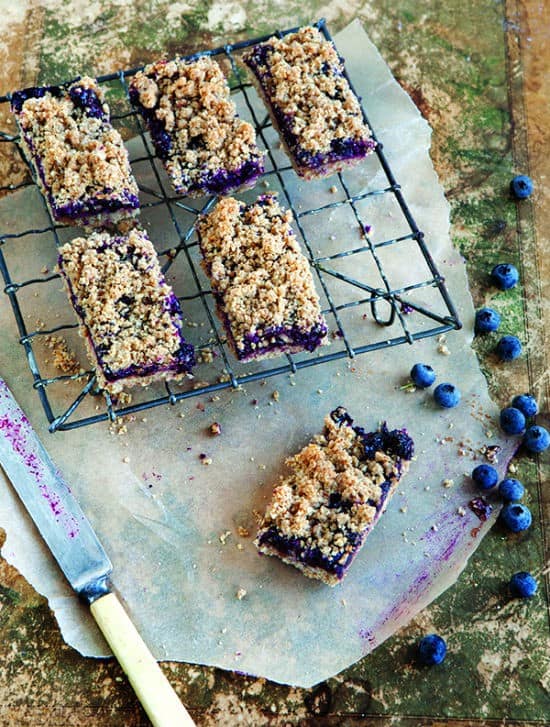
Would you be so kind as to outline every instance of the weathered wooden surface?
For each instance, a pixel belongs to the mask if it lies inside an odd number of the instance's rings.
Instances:
[[[443,3],[375,0],[371,3],[273,2],[169,2],[165,0],[126,2],[48,0],[45,4],[0,2],[4,31],[0,37],[0,93],[37,82],[55,82],[84,72],[96,74],[136,65],[165,54],[183,53],[325,17],[335,31],[358,16],[403,86],[407,89],[434,129],[432,155],[453,209],[453,238],[467,259],[476,304],[492,301],[506,316],[506,332],[518,332],[528,343],[524,365],[514,368],[513,381],[505,365],[497,364],[486,342],[476,344],[495,399],[503,404],[511,393],[531,389],[548,412],[547,346],[549,267],[547,221],[550,202],[544,191],[544,175],[548,173],[546,107],[549,35],[548,10],[533,1]],[[441,725],[546,723],[550,718],[548,674],[548,574],[543,574],[548,557],[549,495],[542,490],[548,477],[547,456],[541,461],[519,459],[517,476],[526,484],[535,524],[525,536],[509,536],[497,527],[484,541],[458,583],[408,627],[361,662],[313,690],[292,689],[217,670],[182,664],[162,665],[200,725]],[[0,561],[0,725],[85,725],[137,727],[148,723],[116,663],[84,659],[64,644],[47,605],[13,569]],[[419,635],[436,630],[448,640],[449,656],[441,667],[424,671],[414,664],[413,648]],[[522,273],[522,286],[503,295],[487,285],[487,270],[503,259],[517,263]],[[526,569],[539,576],[539,594],[529,602],[509,601],[505,586],[512,572]],[[534,199],[518,205],[511,201],[506,188],[513,173],[529,173],[538,185]],[[3,183],[17,183],[24,174],[15,159],[0,158]]]

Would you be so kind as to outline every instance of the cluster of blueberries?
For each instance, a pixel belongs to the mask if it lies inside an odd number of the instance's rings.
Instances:
[[[543,427],[535,425],[527,427],[527,421],[538,413],[537,401],[529,394],[521,394],[513,398],[510,406],[503,409],[500,414],[500,427],[506,434],[513,435],[523,434],[523,446],[531,452],[538,453],[550,447],[550,433]],[[519,480],[506,477],[498,486],[498,493],[506,503],[501,512],[500,519],[511,532],[517,533],[528,529],[532,521],[532,516],[528,507],[519,502],[525,493],[525,488]],[[421,639],[418,645],[418,656],[420,663],[430,666],[439,664],[445,659],[447,648],[445,640],[437,634],[428,634]],[[513,597],[531,598],[537,590],[537,581],[530,573],[522,571],[514,574],[508,585]],[[519,282],[519,273],[513,265],[504,263],[494,267],[491,273],[492,280],[502,291],[512,288]],[[482,334],[495,332],[500,326],[501,318],[497,311],[490,308],[483,308],[476,312],[475,333]],[[433,394],[435,402],[446,409],[457,406],[461,398],[460,391],[452,383],[442,383],[435,388]],[[485,463],[474,468],[471,475],[472,479],[481,490],[492,490],[498,483],[498,474],[495,468]],[[519,357],[522,351],[521,341],[516,336],[508,335],[502,337],[497,344],[496,352],[501,361],[510,361]],[[432,367],[426,364],[418,363],[413,366],[410,373],[411,380],[417,388],[429,388],[435,381],[436,375]],[[530,196],[533,190],[533,184],[530,178],[524,175],[517,175],[509,185],[513,196],[523,200]]]

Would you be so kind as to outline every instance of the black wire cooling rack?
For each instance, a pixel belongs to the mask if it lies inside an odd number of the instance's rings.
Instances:
[[[58,245],[64,228],[53,221],[42,199],[50,223],[38,229],[24,229],[0,235],[0,269],[33,379],[52,432],[71,429],[140,412],[147,409],[282,374],[294,374],[305,368],[441,334],[461,326],[447,289],[383,152],[383,145],[372,130],[377,143],[374,158],[386,182],[378,188],[354,193],[346,172],[327,179],[336,200],[313,208],[302,210],[289,177],[295,173],[278,149],[268,115],[260,107],[256,93],[235,60],[241,50],[271,38],[273,34],[196,53],[188,57],[216,56],[230,65],[232,93],[240,93],[257,132],[258,141],[266,150],[266,173],[263,184],[276,183],[282,205],[292,209],[294,220],[320,285],[325,314],[332,334],[331,346],[311,354],[288,355],[262,362],[242,364],[235,360],[228,348],[224,333],[213,312],[212,297],[196,259],[197,242],[194,233],[197,216],[209,210],[217,201],[214,197],[201,200],[196,208],[191,200],[176,196],[164,181],[140,118],[129,103],[126,79],[138,72],[138,68],[102,76],[96,79],[118,98],[112,118],[115,125],[126,126],[131,122],[142,140],[145,153],[131,161],[142,194],[148,198],[141,206],[143,213],[148,209],[161,208],[172,224],[173,240],[160,254],[167,273],[179,258],[187,268],[187,276],[194,286],[192,294],[180,296],[183,309],[196,305],[196,315],[203,320],[190,326],[209,325],[207,342],[194,341],[200,359],[202,351],[223,365],[222,374],[212,383],[201,380],[201,364],[195,371],[195,380],[183,386],[169,382],[151,386],[141,392],[139,401],[126,405],[97,390],[94,372],[89,370],[46,378],[42,376],[34,346],[39,339],[78,328],[76,323],[49,327],[29,325],[31,314],[25,315],[18,297],[26,288],[43,285],[60,276],[51,273],[25,280],[14,279],[8,267],[4,250],[30,236]],[[359,244],[351,249],[323,253],[309,228],[309,216],[341,212],[345,207],[361,232]],[[399,218],[399,233],[378,241],[373,238],[361,207],[363,200],[376,203],[389,195],[393,197]],[[425,279],[393,286],[382,259],[389,251],[402,256],[405,268],[410,254],[423,256],[428,273]],[[373,321],[388,332],[369,341],[351,341],[344,318],[350,314]],[[342,259],[363,260],[366,254],[379,277],[377,284],[361,279],[361,262],[350,272],[336,269]],[[59,413],[55,388],[71,380],[85,384],[74,400]],[[414,300],[414,293],[432,289],[441,308]],[[16,145],[18,154],[24,157],[18,144],[19,135],[0,131],[0,143]],[[93,397],[95,413],[79,417],[79,408],[88,397]],[[140,171],[142,163],[148,163],[148,176],[156,181],[155,186],[146,184]],[[35,181],[29,180],[20,184],[0,188],[4,192],[33,185]],[[315,24],[328,40],[332,39],[323,19]],[[334,295],[334,282],[346,288],[346,296]],[[8,96],[0,97],[0,111],[7,110]],[[275,32],[279,38],[298,29]],[[382,318],[379,307],[385,305],[386,315]],[[404,252],[402,246],[407,243],[413,245]],[[363,110],[366,123],[372,126]]]

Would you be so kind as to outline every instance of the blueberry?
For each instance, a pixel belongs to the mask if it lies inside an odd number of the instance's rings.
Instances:
[[[485,464],[481,464],[474,468],[471,474],[472,479],[480,489],[485,490],[493,488],[498,483],[498,474],[494,467]]]
[[[501,338],[497,344],[496,349],[496,353],[501,360],[506,362],[514,360],[520,356],[522,352],[522,345],[520,341],[517,337],[510,335],[506,335]]]
[[[521,395],[517,395],[512,401],[512,406],[519,410],[523,413],[526,418],[534,416],[538,413],[538,406],[536,401],[533,396],[527,393]]]
[[[501,518],[505,526],[511,531],[515,533],[528,529],[532,522],[532,516],[528,507],[520,503],[512,503],[505,505],[501,512]]]
[[[501,322],[501,318],[498,312],[490,308],[486,307],[487,308],[482,308],[476,312],[475,321],[475,332],[481,334],[492,332],[496,331],[499,327]]]
[[[458,405],[461,398],[461,394],[457,387],[449,383],[441,383],[434,389],[433,395],[436,402],[443,408],[452,408]]]
[[[523,496],[525,492],[524,486],[522,484],[519,480],[512,478],[506,478],[499,484],[498,491],[500,495],[503,499],[511,502],[520,500]]]
[[[532,194],[534,186],[530,177],[526,175],[517,175],[511,180],[510,189],[513,195],[518,199],[523,199],[527,198]]]
[[[418,647],[419,660],[422,664],[430,666],[440,664],[445,658],[447,650],[446,644],[443,638],[436,634],[430,634],[423,637],[420,641]]]
[[[528,572],[516,572],[510,580],[509,585],[511,593],[515,596],[523,598],[531,598],[536,593],[538,586],[536,579]]]
[[[523,439],[524,446],[531,452],[538,453],[547,449],[550,445],[550,434],[544,427],[536,425],[528,428]]]
[[[502,290],[506,290],[515,287],[519,280],[519,274],[517,269],[514,265],[507,263],[501,263],[494,267],[491,272],[491,277],[495,285]]]
[[[519,409],[512,407],[508,407],[501,410],[500,415],[500,426],[503,432],[510,435],[516,435],[525,431],[526,423],[525,416]]]
[[[418,363],[411,368],[410,376],[414,384],[419,388],[426,388],[432,385],[436,379],[436,375],[432,367],[426,364]]]

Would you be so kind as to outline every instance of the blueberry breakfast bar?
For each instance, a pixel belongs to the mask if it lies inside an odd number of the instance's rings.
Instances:
[[[130,168],[128,155],[119,132],[111,125],[109,108],[104,99],[103,92],[93,79],[84,77],[69,84],[30,88],[13,93],[11,100],[11,108],[17,119],[21,134],[21,144],[32,167],[38,184],[47,202],[53,217],[57,222],[71,224],[90,224],[112,222],[135,214],[139,207],[138,188]]]
[[[257,148],[254,127],[238,117],[234,103],[230,100],[230,90],[221,68],[212,58],[203,57],[195,60],[178,59],[170,61],[159,61],[146,67],[133,78],[130,84],[130,99],[145,120],[158,156],[163,162],[177,192],[191,196],[214,194],[222,195],[253,184],[264,171],[262,154]]]
[[[268,107],[274,127],[278,130],[296,171],[300,176],[310,179],[326,176],[358,162],[374,150],[375,144],[368,126],[364,121],[359,101],[343,74],[344,65],[333,44],[324,38],[318,29],[308,26],[281,38],[274,37],[254,47],[243,55],[243,60],[252,72],[252,78],[259,93]]]
[[[384,423],[378,431],[368,432],[354,424],[346,409],[339,407],[326,416],[323,434],[317,436],[297,454],[285,461],[291,472],[280,480],[274,491],[255,541],[261,553],[278,556],[281,560],[298,568],[308,577],[319,579],[332,586],[343,579],[367,536],[383,513],[398,483],[407,470],[413,454],[413,442],[405,430],[388,430]]]
[[[182,332],[182,316],[179,302],[162,274],[155,249],[144,231],[135,228],[125,235],[112,235],[104,231],[97,231],[88,236],[75,239],[60,248],[58,265],[80,324],[80,332],[86,342],[89,355],[95,367],[99,387],[116,394],[125,387],[137,384],[146,385],[155,380],[179,378],[189,372],[194,363],[193,347],[185,341]]]
[[[312,351],[324,341],[327,331],[307,259],[301,251],[290,224],[291,212],[282,210],[274,195],[262,195],[253,203],[247,204],[230,197],[221,199],[213,211],[200,219],[197,227],[202,258],[202,266],[209,278],[217,306],[217,312],[226,329],[229,343],[238,359],[244,361],[278,355],[284,352]]]

